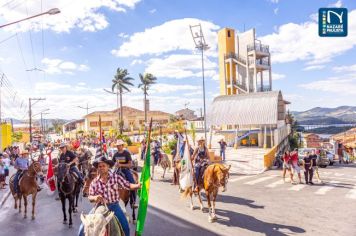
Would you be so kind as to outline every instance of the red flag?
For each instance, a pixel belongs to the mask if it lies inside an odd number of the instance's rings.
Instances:
[[[49,157],[49,161],[47,173],[47,183],[51,191],[55,191],[56,187],[55,186],[54,174],[52,162],[51,157],[51,151],[47,153],[48,157]]]

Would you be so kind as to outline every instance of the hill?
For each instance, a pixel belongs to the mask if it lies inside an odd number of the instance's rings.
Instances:
[[[296,112],[292,112],[295,118],[299,123],[299,124],[312,125],[320,124],[324,125],[337,124],[343,124],[356,123],[356,106],[341,106],[334,108],[328,108],[316,107],[306,111]]]

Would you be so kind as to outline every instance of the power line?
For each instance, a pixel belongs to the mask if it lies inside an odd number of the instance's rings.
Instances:
[[[16,33],[12,35],[1,41],[0,40],[0,44],[1,44],[16,36]]]
[[[22,60],[22,61],[24,65],[24,68],[26,71],[27,67],[26,62],[24,57],[22,49],[18,35],[17,33],[16,35],[17,41],[19,50]],[[33,88],[31,79],[29,75],[27,74],[29,73],[26,73],[27,79],[28,79],[30,83],[30,87]]]
[[[32,55],[33,61],[33,65],[35,69],[36,67],[36,60],[35,56],[33,43],[32,36],[32,29],[30,24],[29,31],[28,30],[29,34],[30,42]],[[25,5],[26,9],[27,17],[29,17],[28,9],[27,5],[27,1]]]

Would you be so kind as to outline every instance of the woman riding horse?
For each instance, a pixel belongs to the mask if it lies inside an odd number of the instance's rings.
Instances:
[[[208,154],[208,150],[206,146],[205,145],[205,140],[202,136],[198,141],[198,146],[195,150],[193,154],[192,159],[194,161],[195,177],[195,187],[194,192],[198,192],[198,187],[201,181],[201,177],[204,172],[205,168],[208,164],[209,160]]]
[[[115,163],[104,156],[100,156],[93,164],[93,166],[98,169],[98,177],[94,179],[90,185],[88,201],[98,204],[107,204],[108,209],[113,212],[121,224],[126,236],[130,236],[130,231],[128,222],[119,205],[120,196],[119,191],[120,189],[135,190],[142,186],[139,184],[131,184],[118,174],[110,172],[110,168],[112,168]],[[79,235],[84,235],[84,229],[82,224],[79,231]]]

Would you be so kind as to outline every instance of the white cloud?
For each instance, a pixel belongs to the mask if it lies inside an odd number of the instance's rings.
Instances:
[[[201,56],[197,55],[175,54],[161,58],[155,58],[151,59],[146,62],[147,66],[145,71],[153,74],[158,77],[174,78],[181,79],[179,78],[196,77],[201,77]],[[205,77],[213,77],[217,74],[215,70],[217,68],[217,64],[206,57],[204,60],[205,72]]]
[[[121,38],[128,38],[129,36],[129,35],[122,32],[122,34],[121,32],[118,36]]]
[[[134,59],[130,64],[131,66],[144,63],[141,59]]]
[[[325,68],[325,65],[310,65],[312,66],[308,66],[303,69],[303,71],[317,70]]]
[[[49,74],[60,74],[64,73],[68,74],[72,74],[76,71],[80,71],[84,72],[89,70],[90,69],[87,65],[81,64],[80,65],[73,63],[75,62],[68,61],[64,61],[60,59],[53,59],[45,58],[41,61],[44,66],[45,66],[44,71]]]
[[[341,0],[338,0],[338,1],[332,4],[329,4],[328,7],[334,7],[338,8],[342,7],[343,4]]]
[[[120,12],[125,12],[127,8],[133,9],[140,0],[94,0],[86,1],[64,0],[53,0],[49,1],[43,1],[43,9],[60,8],[61,13],[54,15],[46,15],[42,17],[33,18],[32,20],[26,21],[13,26],[6,27],[4,30],[15,32],[21,32],[29,30],[31,28],[35,30],[40,30],[43,22],[44,29],[49,29],[58,32],[68,32],[73,28],[77,27],[83,30],[92,32],[106,28],[109,24],[105,16],[98,11],[102,8],[106,8],[113,11]],[[39,1],[35,0],[28,0],[24,3],[23,1],[20,5],[18,1],[8,1],[10,3],[0,8],[0,19],[4,22],[12,22],[16,20],[25,18],[28,16],[38,14],[41,9],[41,5]]]
[[[179,19],[168,21],[158,26],[146,29],[142,32],[137,32],[130,36],[130,38],[117,49],[114,49],[110,52],[114,55],[119,57],[140,56],[147,54],[154,55],[160,55],[169,52],[179,50],[187,50],[191,51],[195,49],[189,26],[190,25],[195,25],[201,23],[205,38],[210,47],[210,48],[206,53],[209,55],[216,55],[217,47],[217,31],[220,27],[211,22],[193,18],[182,18],[184,19]]]
[[[272,80],[281,80],[285,78],[287,76],[284,74],[272,73]]]
[[[333,67],[333,71],[338,72],[356,72],[356,64],[352,64],[354,65],[345,66],[341,66]]]
[[[41,83],[36,83],[35,88],[35,89],[37,92],[50,91],[64,89],[70,88],[71,86],[67,84],[63,84],[54,82],[39,82]]]
[[[149,12],[152,14],[154,14],[156,11],[156,9],[151,9]]]
[[[159,84],[154,84],[151,89],[153,91],[156,93],[170,93],[180,91],[185,91],[189,90],[193,91],[201,89],[201,87],[200,86],[186,85],[174,85],[170,84],[158,83]]]
[[[279,10],[279,8],[275,8],[274,10],[274,14],[277,15]]]
[[[342,96],[347,95],[356,95],[356,77],[351,75],[346,75],[348,76],[340,77],[333,77],[322,80],[314,81],[312,82],[299,85],[299,87],[301,87],[310,90],[314,90],[333,93],[338,94]]]
[[[85,86],[87,84],[84,82],[80,82],[76,85],[81,86]]]
[[[314,65],[323,64],[330,61],[335,56],[340,55],[353,48],[356,44],[356,30],[352,30],[356,28],[356,10],[354,10],[349,12],[348,19],[348,23],[349,33],[347,37],[331,38],[322,38],[318,36],[318,26],[317,22],[311,21],[305,22],[300,24],[290,23],[279,26],[277,33],[273,33],[260,38],[263,43],[269,45],[274,63],[279,63],[290,62],[300,60],[307,61],[307,65]]]

